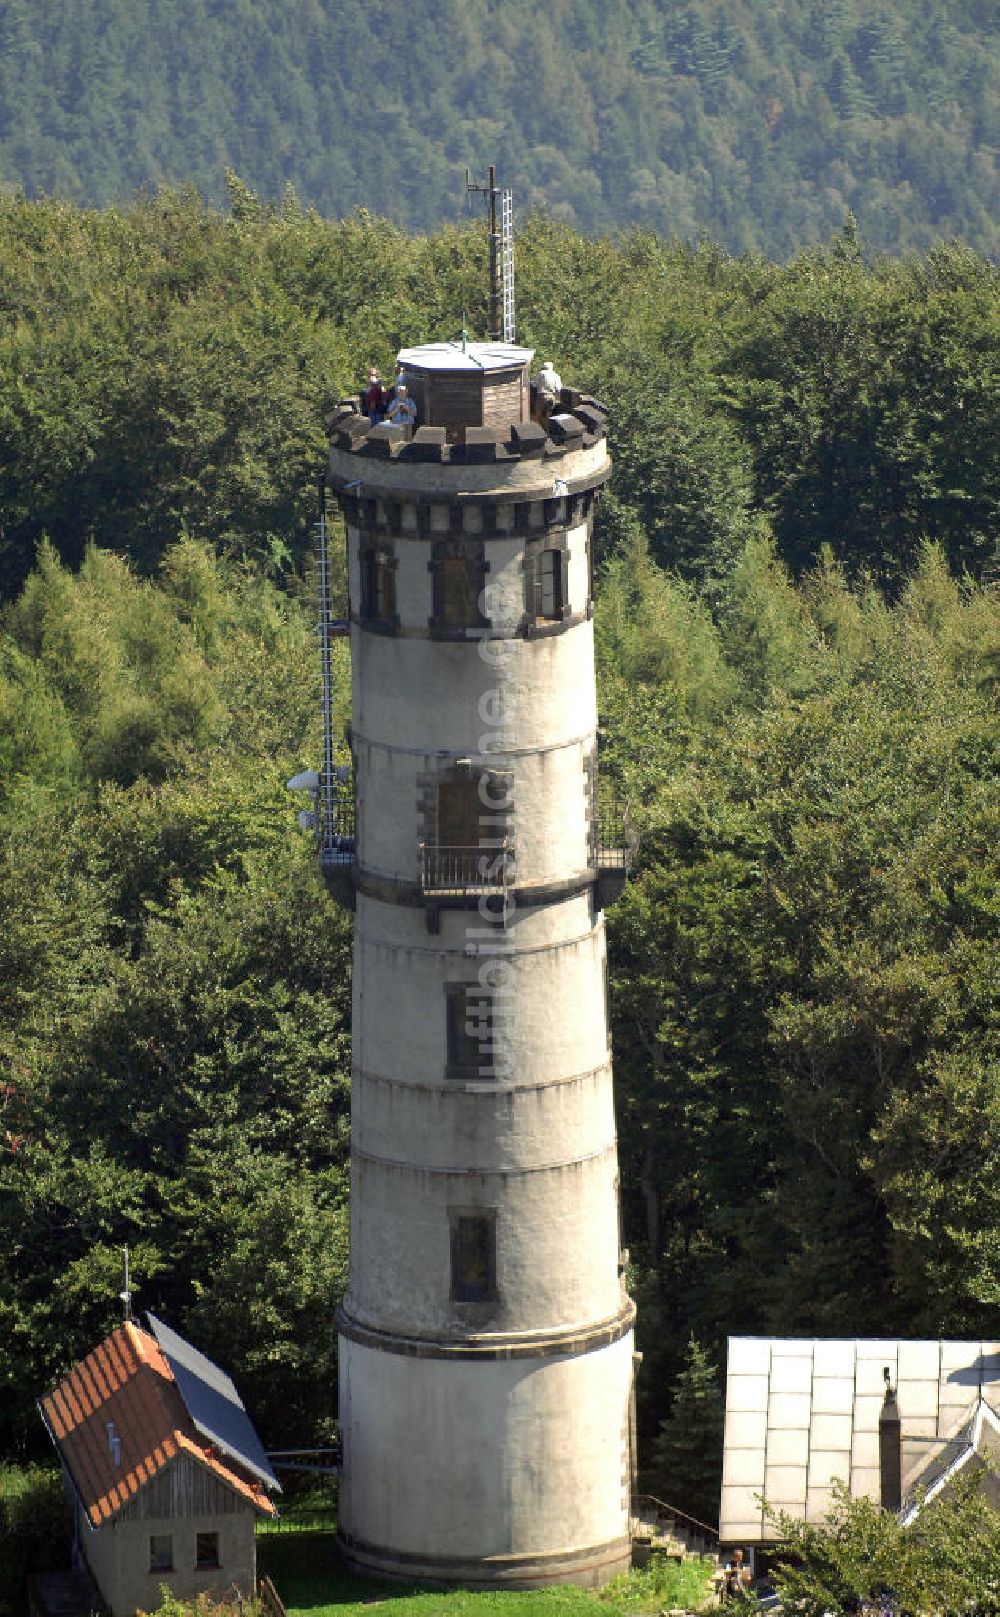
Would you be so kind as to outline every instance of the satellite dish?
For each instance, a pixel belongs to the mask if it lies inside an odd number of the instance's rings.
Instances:
[[[313,769],[307,769],[288,780],[286,784],[288,790],[318,792],[320,784],[319,774]]]
[[[307,831],[315,829],[316,820],[314,814],[307,810],[299,812],[296,818],[299,826],[303,831]]]

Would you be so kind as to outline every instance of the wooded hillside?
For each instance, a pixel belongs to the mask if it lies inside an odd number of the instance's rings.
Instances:
[[[994,256],[1000,247],[1000,15],[991,0],[802,0],[563,0],[543,8],[526,0],[411,0],[400,6],[349,0],[187,0],[182,10],[161,0],[7,1],[0,9],[0,181],[90,204],[125,201],[140,187],[193,181],[219,203],[227,165],[273,200],[291,183],[303,199],[337,215],[362,204],[415,231],[432,228],[465,215],[465,167],[498,162],[522,212],[543,208],[573,227],[594,233],[638,225],[692,241],[705,233],[733,251],[755,248],[782,257],[837,230],[851,208],[870,246],[896,252],[956,236]]]
[[[600,511],[598,640],[604,771],[631,801],[644,838],[637,877],[609,919],[624,1214],[640,1317],[646,1454],[684,1366],[689,1388],[733,1331],[990,1335],[1000,1294],[999,1185],[1000,599],[997,595],[1000,273],[966,248],[868,267],[851,233],[784,266],[634,235],[616,247],[541,221],[519,240],[520,336],[612,406],[615,482]],[[0,1452],[42,1451],[33,1398],[118,1316],[120,1247],[130,1244],[139,1307],[152,1307],[231,1367],[271,1445],[321,1438],[333,1414],[332,1308],[345,1277],[350,938],[347,920],[327,902],[282,782],[319,756],[319,688],[307,560],[324,409],[403,343],[484,327],[481,229],[409,240],[370,216],[331,224],[290,204],[270,213],[236,183],[228,216],[175,194],[102,214],[9,198],[0,205],[0,562],[5,593],[0,644]],[[338,665],[338,719],[349,717],[344,653]]]

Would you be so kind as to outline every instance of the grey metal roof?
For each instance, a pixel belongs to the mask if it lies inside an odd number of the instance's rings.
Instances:
[[[404,367],[416,370],[477,372],[512,368],[530,364],[535,351],[509,344],[472,342],[436,342],[400,350],[397,359]]]
[[[265,1482],[269,1488],[281,1492],[281,1487],[232,1380],[216,1365],[151,1313],[146,1313],[150,1328],[169,1365],[188,1413],[197,1430],[220,1451],[236,1461],[241,1468]]]
[[[972,1417],[965,1423],[956,1437],[932,1448],[924,1467],[912,1478],[902,1512],[903,1520],[908,1524],[913,1521],[923,1506],[932,1502],[962,1470],[979,1462],[982,1468],[996,1473],[1000,1459],[1000,1421],[986,1399],[981,1399]]]
[[[929,1465],[968,1446],[967,1427],[981,1401],[1000,1412],[1000,1343],[874,1339],[815,1339],[734,1337],[729,1339],[720,1534],[724,1542],[764,1543],[779,1537],[774,1525],[765,1520],[759,1499],[799,1519],[820,1524],[831,1506],[835,1479],[847,1484],[852,1495],[880,1498],[878,1422],[885,1390],[884,1369],[896,1388],[902,1427],[902,1481],[904,1496],[928,1475]]]

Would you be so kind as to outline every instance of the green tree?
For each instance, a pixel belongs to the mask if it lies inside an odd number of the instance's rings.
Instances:
[[[974,1481],[958,1485],[948,1496],[932,1502],[909,1527],[865,1497],[852,1499],[843,1484],[836,1485],[834,1504],[822,1527],[807,1525],[782,1513],[771,1513],[788,1553],[778,1564],[774,1580],[784,1608],[796,1617],[822,1617],[823,1612],[845,1613],[888,1596],[901,1608],[922,1616],[959,1617],[959,1613],[974,1613],[976,1617],[993,1617],[1000,1607],[996,1570],[1000,1553],[1000,1519]]]
[[[711,1364],[703,1347],[692,1337],[689,1341],[683,1366],[673,1385],[669,1414],[662,1423],[642,1472],[654,1494],[712,1525],[718,1521],[725,1405],[716,1368]]]

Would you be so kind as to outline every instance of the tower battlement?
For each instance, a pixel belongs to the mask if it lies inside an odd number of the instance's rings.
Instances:
[[[455,431],[450,439],[446,425],[422,425],[413,430],[384,423],[373,427],[366,416],[360,414],[355,401],[344,401],[325,419],[332,450],[363,458],[391,459],[407,465],[428,464],[463,466],[541,459],[556,464],[576,450],[593,448],[607,436],[607,413],[600,401],[565,387],[546,427],[529,419],[489,425],[466,424],[460,439]]]

